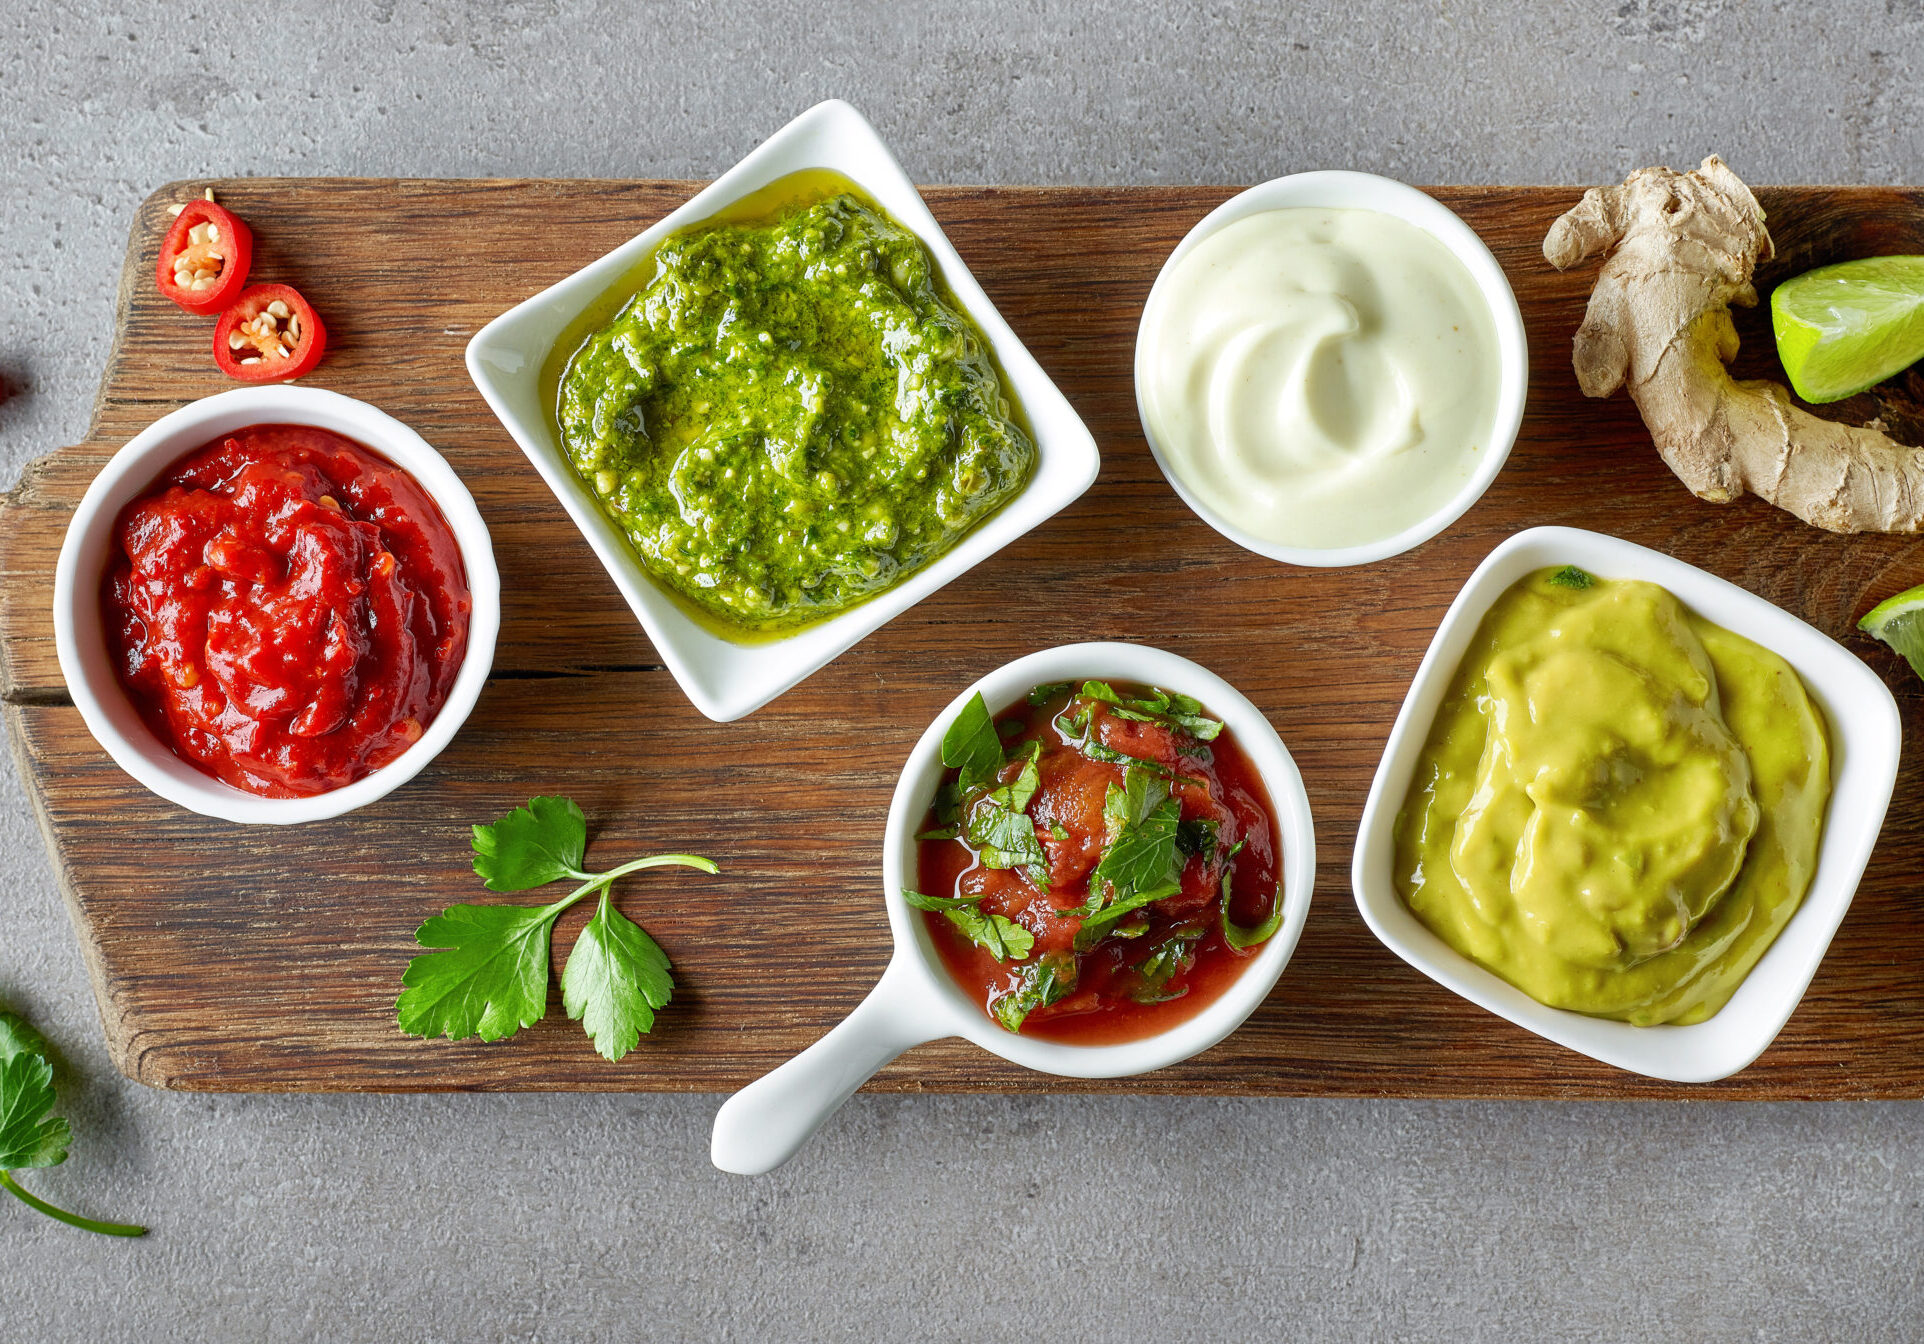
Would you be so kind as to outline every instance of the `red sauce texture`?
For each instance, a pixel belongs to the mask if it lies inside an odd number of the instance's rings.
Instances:
[[[472,599],[458,546],[438,507],[410,476],[370,450],[336,433],[303,425],[259,425],[241,429],[185,455],[119,517],[101,599],[104,623],[121,681],[153,731],[183,759],[235,787],[266,797],[303,797],[342,787],[394,759],[416,740],[442,707],[465,653]]]
[[[1107,837],[1103,808],[1109,785],[1123,786],[1123,765],[1090,759],[1066,741],[1053,722],[1072,698],[1060,693],[1036,707],[1023,700],[995,717],[1011,757],[1029,740],[1041,741],[1040,785],[1027,810],[1049,862],[1046,892],[1021,869],[984,868],[969,845],[961,839],[926,839],[917,847],[920,891],[943,896],[981,896],[980,910],[1014,920],[1035,935],[1031,961],[1053,952],[1076,957],[1075,987],[1056,1003],[1031,1009],[1021,1026],[1022,1034],[1063,1043],[1101,1045],[1144,1039],[1194,1016],[1220,997],[1265,945],[1238,951],[1223,940],[1220,916],[1223,867],[1232,866],[1230,916],[1244,928],[1261,923],[1279,896],[1280,858],[1274,812],[1259,775],[1227,730],[1205,745],[1164,724],[1133,721],[1095,704],[1093,738],[1113,750],[1169,768],[1184,822],[1214,821],[1219,839],[1210,856],[1189,855],[1183,865],[1180,892],[1148,905],[1149,928],[1138,937],[1107,936],[1079,955],[1073,948],[1083,920],[1055,912],[1082,904]],[[994,1001],[1020,984],[1021,966],[1003,963],[973,943],[939,912],[922,912],[947,969],[992,1019]],[[1147,952],[1175,932],[1202,928],[1192,963],[1149,993],[1139,970]],[[1239,840],[1244,848],[1231,860],[1224,857]],[[1147,688],[1117,686],[1125,697]],[[938,827],[933,809],[923,829]]]

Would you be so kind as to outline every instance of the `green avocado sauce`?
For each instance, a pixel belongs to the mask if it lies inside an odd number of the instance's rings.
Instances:
[[[1449,945],[1547,1005],[1643,1025],[1702,1022],[1722,1007],[1797,910],[1814,872],[1830,785],[1827,725],[1795,671],[1778,655],[1699,617],[1654,583],[1597,579],[1569,569],[1534,573],[1508,590],[1485,617],[1437,717],[1397,824],[1396,871],[1401,894],[1416,916]]]
[[[838,175],[814,171],[780,180],[716,218],[665,239],[635,278],[563,336],[550,363],[559,440],[583,481],[631,542],[649,572],[719,633],[738,640],[774,637],[831,616],[890,588],[938,557],[1022,490],[1035,470],[1036,448],[1007,397],[986,339],[948,294],[923,244]]]

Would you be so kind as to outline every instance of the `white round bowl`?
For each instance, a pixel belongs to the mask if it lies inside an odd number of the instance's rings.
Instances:
[[[70,522],[57,563],[53,614],[59,663],[71,695],[93,737],[130,776],[158,795],[196,813],[240,823],[285,824],[335,817],[377,800],[411,779],[445,747],[471,712],[491,667],[500,618],[499,581],[489,535],[469,492],[440,455],[410,428],[366,403],[323,389],[279,385],[238,389],[201,399],[160,418],[124,445],[93,480]],[[466,654],[448,697],[420,739],[394,760],[349,785],[314,796],[283,799],[261,797],[226,784],[178,756],[149,729],[116,677],[100,614],[100,592],[118,515],[180,457],[222,435],[256,424],[300,424],[331,430],[370,448],[412,476],[437,504],[454,534],[472,597]]]
[[[883,849],[883,897],[895,946],[891,961],[876,989],[840,1024],[812,1047],[728,1099],[716,1115],[711,1158],[721,1170],[754,1175],[782,1164],[873,1073],[912,1045],[956,1035],[1023,1067],[1071,1078],[1110,1078],[1149,1072],[1189,1058],[1226,1038],[1261,1004],[1286,966],[1300,937],[1315,882],[1315,839],[1310,807],[1298,768],[1267,717],[1229,683],[1188,659],[1155,648],[1121,643],[1084,643],[1046,650],[1011,662],[966,688],[934,719],[910,753],[891,803]],[[977,691],[995,714],[1041,683],[1088,679],[1140,682],[1190,694],[1221,719],[1264,783],[1280,830],[1284,918],[1279,929],[1222,995],[1195,1015],[1153,1036],[1120,1044],[1086,1046],[1053,1042],[1008,1032],[992,1021],[948,973],[923,917],[900,896],[916,869],[916,839],[944,770],[940,756],[942,733]]]
[[[1441,532],[1464,514],[1483,495],[1508,458],[1520,426],[1528,387],[1529,365],[1525,328],[1514,293],[1498,262],[1476,233],[1453,212],[1424,192],[1388,178],[1351,171],[1315,171],[1280,177],[1243,191],[1213,210],[1190,230],[1164,264],[1144,306],[1135,349],[1134,378],[1139,419],[1150,449],[1170,486],[1201,519],[1236,544],[1274,560],[1307,567],[1339,567],[1372,563],[1408,551]],[[1146,321],[1180,261],[1204,239],[1243,217],[1284,208],[1363,209],[1389,215],[1420,228],[1442,243],[1470,272],[1492,318],[1497,337],[1498,389],[1489,445],[1472,477],[1441,507],[1396,534],[1365,544],[1332,548],[1290,546],[1258,537],[1226,520],[1183,482],[1153,429],[1143,400]]]

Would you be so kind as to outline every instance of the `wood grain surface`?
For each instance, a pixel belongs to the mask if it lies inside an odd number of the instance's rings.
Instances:
[[[1888,678],[1914,726],[1921,688],[1894,657],[1851,631],[1874,600],[1924,579],[1924,542],[1825,534],[1750,499],[1724,508],[1698,502],[1664,469],[1627,400],[1584,400],[1569,369],[1569,344],[1594,272],[1554,274],[1537,247],[1574,188],[1437,189],[1489,242],[1519,292],[1533,350],[1529,409],[1512,460],[1483,500],[1442,537],[1390,562],[1335,572],[1290,569],[1238,550],[1189,513],[1160,477],[1137,428],[1129,368],[1138,309],[1167,251],[1228,189],[930,189],[928,202],[994,301],[1087,421],[1105,456],[1100,480],[1076,506],[893,622],[769,707],[735,724],[713,725],[690,708],[592,555],[465,376],[464,344],[489,319],[634,234],[688,196],[687,182],[258,180],[213,183],[256,232],[255,276],[298,283],[328,320],[330,354],[311,382],[369,400],[417,428],[466,478],[490,527],[503,576],[504,618],[493,676],[468,725],[433,766],[385,801],[336,821],[288,829],[238,827],[180,812],[123,776],[84,730],[56,667],[49,611],[55,556],[71,509],[108,454],[161,413],[229,386],[210,361],[211,321],[183,315],[154,291],[151,269],[167,206],[205,184],[163,187],[134,221],[111,358],[87,442],[34,463],[0,509],[0,693],[12,740],[91,970],[111,1056],[130,1077],[161,1087],[232,1091],[531,1089],[720,1091],[740,1086],[815,1040],[866,994],[888,957],[878,857],[888,797],[913,739],[959,687],[1006,660],[1058,642],[1112,638],[1159,644],[1213,667],[1268,712],[1301,766],[1316,816],[1321,871],[1305,934],[1277,989],[1242,1031],[1196,1060],[1141,1078],[1086,1083],[1027,1073],[956,1040],[915,1049],[876,1079],[877,1089],[1528,1097],[1818,1098],[1924,1096],[1924,850],[1918,751],[1907,748],[1897,796],[1866,880],[1807,997],[1775,1045],[1748,1071],[1719,1085],[1681,1088],[1620,1073],[1537,1038],[1436,987],[1377,944],[1354,910],[1347,879],[1357,817],[1391,722],[1436,622],[1468,572],[1499,540],[1523,526],[1564,522],[1660,548],[1742,585],[1847,642]],[[538,792],[570,793],[591,817],[591,862],[673,847],[711,854],[721,877],[669,871],[627,881],[620,899],[674,957],[678,994],[640,1049],[611,1066],[560,1013],[499,1045],[411,1040],[394,1029],[393,1003],[418,923],[449,902],[490,898],[468,869],[467,829]],[[1761,190],[1780,254],[1763,281],[1864,252],[1924,252],[1924,192],[1880,189]],[[1750,314],[1741,368],[1769,370],[1768,330]],[[1845,406],[1909,424],[1908,404]],[[556,956],[569,947],[587,908],[562,919]]]

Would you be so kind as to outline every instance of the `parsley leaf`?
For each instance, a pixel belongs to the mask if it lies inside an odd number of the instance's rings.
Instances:
[[[993,779],[1004,763],[1004,752],[1001,739],[981,694],[976,692],[945,731],[942,741],[941,756],[944,766],[958,770],[961,790],[968,793]]]
[[[44,1039],[23,1018],[0,1009],[0,1186],[30,1207],[77,1228],[106,1235],[133,1237],[145,1235],[144,1227],[88,1219],[48,1203],[22,1188],[12,1175],[17,1170],[57,1166],[66,1160],[73,1135],[66,1119],[47,1115],[55,1103],[52,1067]]]
[[[1103,808],[1109,841],[1090,876],[1088,901],[1070,912],[1085,919],[1077,942],[1086,947],[1122,914],[1179,892],[1184,861],[1178,842],[1181,813],[1180,801],[1171,796],[1166,782],[1149,772],[1134,766],[1125,769],[1122,788],[1110,784]]]
[[[1203,935],[1202,930],[1186,928],[1178,931],[1158,945],[1136,968],[1146,987],[1134,996],[1138,1002],[1147,1004],[1165,1002],[1181,997],[1189,991],[1187,985],[1173,994],[1166,992],[1167,982],[1177,974],[1187,971],[1194,963],[1198,944]]]
[[[474,869],[491,891],[504,892],[527,890],[569,877],[585,881],[591,876],[581,870],[586,848],[586,821],[580,809],[571,799],[545,796],[531,799],[525,808],[517,808],[491,826],[473,826]]]
[[[936,897],[905,888],[901,895],[912,908],[943,914],[970,940],[991,953],[999,961],[1024,960],[1033,949],[1034,937],[1025,927],[1003,916],[981,912],[977,907],[981,897]]]
[[[424,922],[416,932],[417,944],[438,951],[411,959],[402,976],[403,991],[397,1002],[397,1020],[402,1033],[419,1036],[475,1037],[488,1042],[503,1039],[541,1019],[546,1010],[552,924],[574,900],[567,899],[542,907],[455,905]]]
[[[1575,565],[1567,565],[1548,575],[1548,581],[1551,585],[1577,590],[1584,590],[1593,586],[1595,579],[1588,573]]]
[[[996,998],[991,1007],[1000,1024],[1009,1032],[1018,1033],[1027,1016],[1035,1009],[1056,1003],[1074,988],[1077,974],[1074,960],[1065,953],[1047,953],[1035,963],[1024,968],[1019,984]]]
[[[1031,689],[1026,699],[1032,707],[1039,707],[1055,696],[1070,691],[1074,688],[1074,682],[1064,681],[1039,685]]]
[[[638,1044],[640,1035],[651,1031],[656,1011],[666,1005],[672,996],[673,984],[668,956],[646,932],[615,909],[605,888],[595,914],[583,929],[565,965],[561,984],[564,1007],[571,1019],[580,1020],[602,1057],[616,1063]]]
[[[1025,750],[1022,767],[1015,779],[984,794],[971,807],[963,827],[963,837],[976,849],[983,865],[998,869],[1027,868],[1032,879],[1045,890],[1048,885],[1048,864],[1033,822],[1025,813],[1040,784],[1038,764],[1041,743],[1031,742]]]
[[[493,890],[522,890],[566,877],[581,878],[581,886],[552,904],[533,907],[454,905],[425,921],[416,932],[417,943],[432,950],[408,962],[396,1008],[399,1030],[414,1036],[500,1040],[539,1020],[546,1013],[553,925],[560,914],[587,896],[599,894],[598,907],[572,949],[562,976],[563,1005],[571,1019],[580,1020],[599,1053],[618,1062],[653,1025],[655,1012],[669,1001],[673,987],[668,959],[653,939],[614,908],[608,892],[618,878],[647,868],[676,865],[717,873],[710,859],[684,854],[653,855],[598,874],[583,871],[587,827],[581,810],[567,798],[542,797],[510,813],[492,826],[474,826],[475,870]]]
[[[1153,688],[1148,698],[1124,698],[1106,682],[1090,681],[1084,683],[1082,694],[1092,699],[1108,703],[1119,717],[1142,722],[1160,722],[1177,728],[1202,742],[1213,741],[1225,727],[1222,722],[1203,715],[1200,702],[1186,695]]]
[[[1284,892],[1280,882],[1272,900],[1269,914],[1257,925],[1246,927],[1235,924],[1230,917],[1231,883],[1233,864],[1226,862],[1222,882],[1220,907],[1223,939],[1233,950],[1242,951],[1266,941],[1278,931],[1284,916]],[[1243,847],[1239,841],[1230,853],[1230,860]]]

